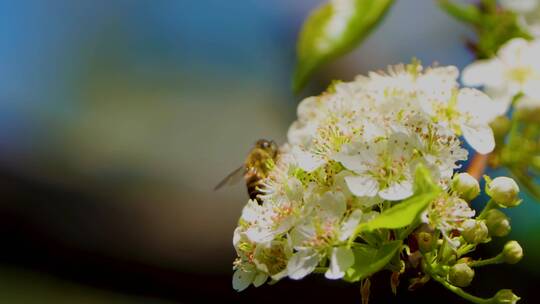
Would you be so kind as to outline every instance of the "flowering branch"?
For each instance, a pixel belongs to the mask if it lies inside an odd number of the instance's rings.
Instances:
[[[453,67],[435,67],[424,69],[418,62],[390,67],[387,73],[371,73],[367,76],[359,76],[351,83],[336,83],[322,95],[305,99],[298,107],[298,118],[289,129],[288,142],[280,147],[276,157],[265,160],[269,172],[258,181],[257,194],[243,209],[233,240],[238,256],[234,263],[233,287],[240,291],[251,285],[260,286],[270,279],[273,283],[287,277],[296,281],[312,273],[319,273],[330,279],[341,279],[348,282],[362,282],[362,297],[365,302],[369,295],[369,276],[384,270],[392,270],[391,285],[394,291],[406,269],[414,269],[420,276],[412,279],[411,289],[433,278],[455,293],[475,303],[501,303],[499,293],[491,299],[481,299],[462,291],[474,278],[474,267],[501,262],[514,263],[520,260],[523,253],[519,244],[510,241],[497,258],[475,261],[465,256],[493,238],[507,235],[510,230],[509,220],[499,209],[520,205],[518,185],[510,178],[487,179],[486,193],[492,198],[477,217],[469,204],[481,193],[478,181],[467,173],[453,173],[468,156],[458,136],[462,135],[477,152],[485,154],[494,150],[496,140],[488,123],[497,116],[497,112],[488,106],[492,102],[487,95],[477,90],[459,87],[457,83],[458,71]],[[519,298],[505,290],[502,295],[515,302]]]

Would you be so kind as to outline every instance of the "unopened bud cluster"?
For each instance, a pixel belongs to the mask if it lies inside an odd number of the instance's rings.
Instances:
[[[427,211],[430,224],[441,231],[440,239],[437,239],[437,234],[426,229],[418,230],[415,235],[419,250],[426,259],[426,263],[431,260],[431,265],[425,267],[429,269],[437,269],[436,273],[431,275],[447,282],[455,287],[464,288],[471,284],[475,276],[475,267],[501,263],[516,264],[523,258],[523,250],[517,241],[510,241],[505,244],[500,254],[491,258],[482,258],[474,260],[466,255],[482,244],[490,242],[493,237],[505,237],[511,232],[510,219],[500,208],[507,208],[519,205],[519,188],[513,179],[506,177],[498,177],[492,180],[487,176],[486,193],[492,198],[489,202],[484,204],[484,209],[477,214],[467,209],[471,201],[480,195],[480,187],[478,181],[465,172],[454,175],[450,184],[450,194],[440,201],[436,201]],[[491,298],[489,303],[515,303],[520,299],[511,290],[503,289]],[[444,208],[434,208],[439,204],[443,205],[443,200],[446,204]],[[444,226],[452,233],[444,233]],[[445,277],[438,277],[442,271]],[[446,214],[444,210],[452,211]]]

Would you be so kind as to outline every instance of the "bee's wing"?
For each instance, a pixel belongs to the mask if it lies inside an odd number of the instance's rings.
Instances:
[[[243,178],[245,171],[244,165],[239,167],[225,177],[220,183],[215,186],[214,190],[217,190],[222,187],[226,185],[231,185],[239,182]]]

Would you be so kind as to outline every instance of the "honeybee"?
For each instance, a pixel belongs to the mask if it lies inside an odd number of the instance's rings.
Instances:
[[[255,144],[248,154],[248,155],[242,166],[232,172],[217,185],[214,190],[216,190],[226,185],[234,184],[239,181],[242,176],[246,184],[248,194],[250,198],[256,200],[260,205],[263,201],[258,197],[261,192],[258,187],[261,181],[262,180],[267,177],[270,170],[268,166],[268,161],[275,161],[278,156],[279,149],[276,143],[271,140],[260,139]]]

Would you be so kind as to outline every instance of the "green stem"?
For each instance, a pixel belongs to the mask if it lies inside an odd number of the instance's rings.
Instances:
[[[518,135],[519,131],[519,122],[517,117],[518,116],[513,113],[510,122],[510,129],[507,142],[508,142],[507,146],[513,147],[515,145],[516,135]],[[513,104],[515,104],[519,98],[514,98],[513,100]]]
[[[458,258],[459,258],[464,255],[474,250],[476,246],[477,245],[471,244],[466,244],[458,249],[457,252]]]
[[[497,208],[498,205],[492,200],[494,199],[490,199],[484,208],[481,212],[477,217],[478,220],[484,219],[488,211],[492,209]]]
[[[443,262],[445,250],[446,250],[447,242],[448,242],[446,237],[443,237],[443,241],[441,245],[438,250],[437,254],[437,258],[439,262]]]
[[[452,285],[443,278],[439,276],[435,275],[432,278],[441,284],[446,288],[454,293],[467,300],[473,303],[480,304],[488,304],[493,303],[493,299],[492,298],[486,299],[475,296],[470,294],[466,292],[462,289],[458,287]]]
[[[499,264],[504,262],[502,254],[500,254],[494,257],[482,260],[474,261],[468,263],[469,266],[472,267],[480,267],[495,264]]]

